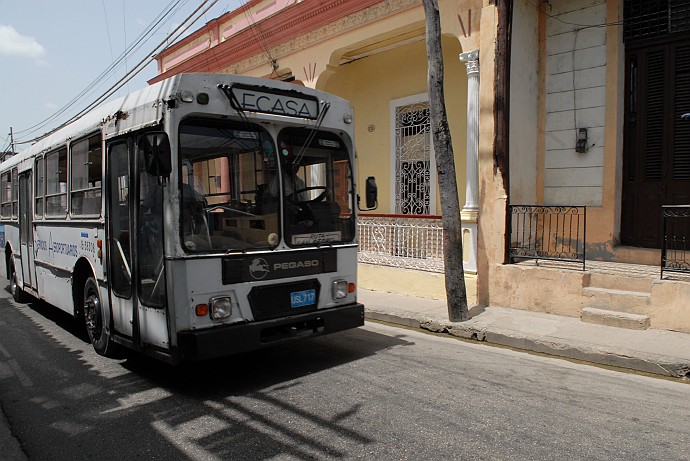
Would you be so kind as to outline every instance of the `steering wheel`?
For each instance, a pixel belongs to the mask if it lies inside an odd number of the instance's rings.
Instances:
[[[326,186],[309,186],[293,191],[294,192],[286,197],[286,198],[296,203],[314,203],[322,201],[328,196],[330,192]],[[312,190],[321,190],[322,192],[312,199],[303,201],[295,200],[295,197],[302,193],[306,192]]]

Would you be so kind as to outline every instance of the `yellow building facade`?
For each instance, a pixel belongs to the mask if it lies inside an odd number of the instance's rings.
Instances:
[[[690,24],[685,13],[690,1],[667,2],[611,0],[440,0],[446,103],[452,137],[463,227],[463,259],[470,302],[576,316],[585,321],[635,328],[659,328],[690,332],[690,310],[685,308],[690,291],[687,275],[690,270],[690,236],[665,232],[666,226],[681,226],[690,212],[670,207],[690,203],[690,122],[680,123],[680,115],[690,110]],[[221,16],[157,56],[160,74],[155,80],[180,72],[227,72],[285,80],[334,93],[351,101],[355,112],[358,188],[363,189],[365,178],[375,175],[379,189],[379,209],[359,215],[360,287],[438,298],[444,298],[439,197],[429,133],[424,9],[420,0],[253,0],[237,11]]]
[[[424,8],[419,0],[279,1],[249,1],[239,10],[225,14],[158,55],[159,75],[154,81],[182,72],[223,72],[285,80],[333,93],[350,101],[354,109],[356,137],[358,187],[363,190],[366,177],[375,176],[379,190],[378,208],[373,212],[361,213],[359,223],[361,251],[359,274],[360,287],[441,299],[445,297],[440,220],[440,204],[428,115],[427,70]],[[477,209],[478,205],[477,160],[478,122],[473,125],[473,160],[469,165],[466,154],[468,137],[468,64],[477,69],[482,9],[496,10],[490,2],[477,1],[440,1],[446,104],[453,143],[460,204],[470,204],[463,213],[466,283],[471,304],[477,300]],[[472,92],[477,100],[479,75],[475,70]],[[472,59],[461,59],[461,55],[473,52]],[[475,173],[468,179],[468,166]],[[474,118],[480,111],[475,103]]]

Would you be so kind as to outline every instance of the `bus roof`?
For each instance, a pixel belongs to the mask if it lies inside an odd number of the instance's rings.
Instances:
[[[299,93],[338,104],[348,104],[344,99],[309,88],[274,80],[228,74],[179,74],[129,94],[116,100],[100,105],[73,122],[50,133],[19,153],[7,159],[1,164],[3,168],[11,167],[34,155],[64,145],[69,141],[102,130],[105,124],[105,136],[110,137],[125,134],[134,130],[156,125],[162,122],[166,103],[171,99],[179,99],[179,95],[182,90],[188,90],[195,93],[204,89],[210,90],[221,85],[230,85],[237,83]]]

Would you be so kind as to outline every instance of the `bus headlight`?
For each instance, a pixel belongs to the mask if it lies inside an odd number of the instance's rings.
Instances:
[[[337,280],[332,282],[332,297],[334,300],[346,298],[348,293],[348,282],[345,280]]]
[[[219,320],[227,318],[232,314],[232,302],[230,297],[223,296],[225,297],[216,297],[211,299],[209,303],[210,307],[210,317],[215,320]]]

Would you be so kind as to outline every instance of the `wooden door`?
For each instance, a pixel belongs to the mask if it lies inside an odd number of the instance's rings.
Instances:
[[[628,50],[626,56],[625,142],[624,150],[621,240],[623,244],[642,247],[661,248],[661,205],[690,204],[690,122],[682,121],[679,116],[690,111],[690,45],[687,40],[664,43]]]

